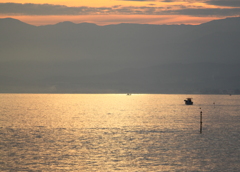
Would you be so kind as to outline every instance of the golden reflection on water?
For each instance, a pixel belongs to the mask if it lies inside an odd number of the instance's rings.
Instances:
[[[0,116],[1,128],[0,137],[1,142],[0,153],[0,171],[7,171],[88,171],[220,171],[236,171],[240,170],[239,148],[240,134],[239,136],[240,122],[239,114],[240,110],[240,96],[212,95],[193,95],[194,106],[185,106],[183,100],[190,95],[152,95],[134,94],[130,96],[123,94],[42,94],[0,94]],[[203,134],[199,134],[199,111],[203,111]]]
[[[8,115],[4,117],[9,119],[4,122],[5,126],[24,128],[36,126],[41,126],[53,128],[114,128],[126,126],[139,126],[158,125],[162,124],[169,125],[174,121],[182,121],[176,114],[183,115],[182,109],[178,107],[183,105],[183,99],[186,97],[180,96],[175,96],[174,99],[170,98],[174,95],[137,95],[127,96],[124,94],[104,94],[106,95],[90,94],[81,95],[73,94],[16,94],[10,95],[2,95],[5,101],[1,105]],[[191,107],[185,107],[185,113],[188,113],[193,110],[197,110],[196,106]]]

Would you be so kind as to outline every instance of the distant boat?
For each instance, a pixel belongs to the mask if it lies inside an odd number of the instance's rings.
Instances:
[[[186,100],[184,100],[186,105],[193,105],[192,98],[186,98]]]

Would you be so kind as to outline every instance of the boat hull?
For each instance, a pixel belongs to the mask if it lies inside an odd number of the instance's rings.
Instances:
[[[185,102],[186,105],[193,105],[193,102]]]
[[[193,105],[193,103],[191,99],[192,98],[186,98],[188,99],[184,100],[186,105]]]

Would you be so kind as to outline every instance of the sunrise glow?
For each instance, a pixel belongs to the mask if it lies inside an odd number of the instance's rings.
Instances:
[[[229,5],[225,5],[225,3],[219,5],[214,1],[208,1],[204,0],[200,1],[186,1],[176,0],[172,1],[152,0],[93,0],[89,1],[81,0],[69,0],[71,1],[61,0],[12,0],[10,4],[9,1],[0,0],[0,18],[4,18],[8,17],[18,19],[24,22],[37,26],[41,25],[54,24],[65,21],[70,21],[76,23],[80,23],[85,22],[94,23],[98,25],[105,25],[123,23],[154,24],[159,25],[164,24],[168,25],[177,24],[175,25],[186,24],[196,25],[216,19],[220,19],[228,17],[240,16],[240,5],[235,7],[229,1]]]

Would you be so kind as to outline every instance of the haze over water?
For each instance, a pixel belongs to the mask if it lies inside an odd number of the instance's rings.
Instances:
[[[240,171],[240,101],[240,95],[172,95],[150,94],[134,94],[130,96],[123,94],[0,94],[0,155],[0,171],[125,171]],[[200,110],[203,114],[203,134],[199,133]],[[192,106],[184,105],[184,99],[188,97],[192,97],[194,102]]]

